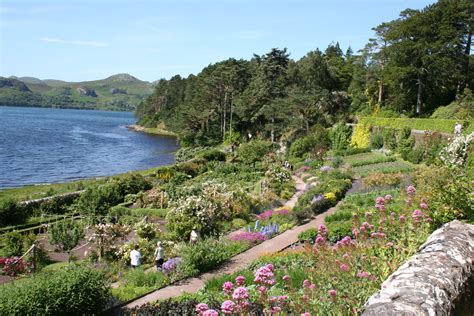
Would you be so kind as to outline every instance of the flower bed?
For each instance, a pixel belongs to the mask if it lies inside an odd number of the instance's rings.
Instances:
[[[371,206],[365,209],[364,216],[355,216],[352,220],[354,237],[346,236],[336,243],[329,243],[328,238],[330,231],[326,226],[319,226],[314,246],[309,246],[297,251],[281,253],[262,257],[248,267],[231,276],[226,275],[209,280],[204,291],[191,297],[200,300],[203,305],[198,305],[196,312],[203,314],[210,309],[223,313],[233,313],[246,312],[257,307],[266,313],[279,312],[298,314],[331,311],[337,314],[346,314],[359,313],[368,297],[378,290],[383,280],[408,258],[412,255],[429,234],[431,221],[426,201],[416,196],[416,189],[410,186],[406,193],[398,199],[406,199],[406,203],[394,200],[393,195],[379,196],[374,200],[372,196],[367,197],[367,205],[371,200]]]

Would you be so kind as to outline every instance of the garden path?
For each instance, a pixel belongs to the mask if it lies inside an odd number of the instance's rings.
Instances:
[[[293,228],[242,253],[233,257],[226,263],[219,268],[210,272],[202,274],[198,277],[185,279],[176,283],[153,292],[129,303],[124,307],[129,308],[135,308],[147,303],[178,296],[184,293],[195,293],[204,286],[206,280],[221,274],[231,274],[246,266],[256,259],[263,255],[282,251],[298,241],[298,235],[302,232],[310,228],[316,228],[325,222],[323,218],[335,212],[339,206],[340,201],[337,205],[318,215],[312,220],[306,224]],[[293,176],[293,178],[297,184],[297,190],[293,197],[286,203],[284,207],[292,208],[295,205],[298,198],[307,189],[306,185],[299,177]]]

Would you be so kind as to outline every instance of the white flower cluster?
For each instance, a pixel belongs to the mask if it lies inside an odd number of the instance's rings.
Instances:
[[[440,153],[440,158],[447,166],[452,167],[463,167],[466,161],[467,157],[468,148],[471,141],[474,140],[474,132],[466,136],[461,134],[456,135],[452,140],[450,144],[444,148]]]

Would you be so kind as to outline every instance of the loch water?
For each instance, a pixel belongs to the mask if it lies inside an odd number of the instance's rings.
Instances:
[[[175,137],[152,135],[129,130],[125,127],[136,122],[132,112],[121,112],[42,108],[0,106],[0,189],[35,184],[63,182],[86,178],[106,176],[136,170],[141,170],[157,166],[174,163],[174,153],[179,147]]]

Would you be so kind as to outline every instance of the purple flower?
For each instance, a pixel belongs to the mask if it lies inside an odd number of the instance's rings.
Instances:
[[[422,202],[421,204],[420,202],[420,207],[423,209],[427,209],[428,207],[428,205],[427,204]]]
[[[200,303],[196,305],[195,311],[200,314],[201,314],[209,309],[208,305],[204,303]]]
[[[322,166],[320,169],[321,172],[329,172],[329,171],[333,170],[333,168],[329,166]]]
[[[232,314],[234,312],[235,304],[234,302],[230,300],[227,300],[223,302],[221,306],[221,311],[225,314]]]
[[[274,211],[272,210],[269,210],[265,211],[257,216],[258,219],[262,220],[266,220],[268,219],[273,215]]]
[[[403,222],[406,220],[406,217],[402,215],[399,217],[399,219],[402,223]]]
[[[288,275],[284,275],[282,278],[283,281],[288,282],[290,281],[290,277]]]
[[[391,202],[393,198],[392,195],[388,194],[384,197],[384,198],[386,202]]]
[[[428,217],[427,219],[426,217],[426,222],[430,223],[433,222],[433,219]]]
[[[413,186],[411,185],[407,187],[407,194],[411,196],[414,196],[416,193],[416,188]]]
[[[303,287],[307,287],[308,288],[311,284],[311,282],[307,279],[306,278],[303,282]]]
[[[261,232],[260,232],[239,231],[231,236],[229,239],[233,241],[237,241],[250,243],[251,244],[256,244],[265,241],[267,238],[267,236]]]
[[[223,287],[223,292],[226,294],[230,294],[232,292],[233,288],[233,283],[228,281],[224,283],[222,289]]]
[[[328,230],[326,226],[322,224],[320,226],[319,224],[318,233],[321,234],[322,236],[326,236],[328,232]]]
[[[340,267],[340,269],[344,271],[348,271],[349,270],[349,266],[346,264],[341,264]]]
[[[216,312],[216,311],[212,309],[209,309],[201,314],[204,316],[218,316],[218,312]]]
[[[357,273],[357,277],[362,278],[369,278],[370,276],[370,274],[368,272],[362,271]]]
[[[254,282],[265,286],[270,286],[274,284],[275,282],[274,276],[273,272],[274,268],[272,264],[267,264],[267,265],[260,267],[255,273],[255,277]]]
[[[249,295],[247,289],[244,287],[239,287],[235,289],[232,295],[232,298],[236,300],[244,300],[249,298]]]
[[[328,291],[329,295],[333,298],[335,298],[337,295],[337,291],[333,289],[332,289]]]
[[[176,270],[177,265],[181,262],[181,258],[179,257],[175,257],[177,258],[172,258],[163,263],[162,268],[163,272],[166,274],[168,274]]]
[[[312,204],[316,203],[324,199],[324,196],[321,194],[317,195],[315,195],[312,200],[311,203]]]
[[[384,197],[377,197],[376,200],[376,204],[384,205],[385,204],[385,200]]]
[[[244,276],[237,276],[235,280],[236,284],[240,286],[244,284],[245,284],[245,280],[246,280]]]

